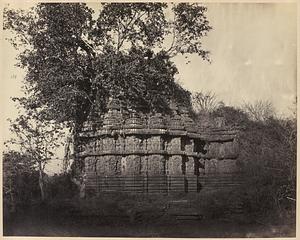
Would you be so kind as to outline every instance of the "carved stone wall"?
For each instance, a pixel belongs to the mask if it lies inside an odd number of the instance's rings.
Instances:
[[[133,113],[126,118],[121,113],[120,109],[114,101],[111,108],[103,117],[103,124],[96,127],[89,127],[89,122],[85,123],[84,127],[79,135],[81,143],[79,157],[84,160],[85,167],[84,171],[89,176],[168,176],[185,176],[187,180],[191,176],[204,174],[217,173],[233,173],[239,170],[236,164],[239,148],[237,140],[238,129],[234,129],[224,126],[224,122],[218,124],[218,128],[199,128],[188,115],[187,111],[183,111],[180,116],[178,109],[173,106],[173,114],[164,116],[162,114],[144,115]]]

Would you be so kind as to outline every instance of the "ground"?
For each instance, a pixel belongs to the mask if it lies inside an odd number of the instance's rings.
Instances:
[[[128,215],[117,215],[114,213],[106,215],[88,214],[79,211],[72,206],[66,206],[54,207],[48,204],[38,204],[26,208],[22,211],[15,213],[13,217],[5,217],[4,226],[4,236],[58,236],[105,237],[199,237],[261,237],[291,237],[295,236],[295,223],[288,222],[275,225],[273,224],[266,224],[255,221],[241,221],[241,218],[237,218],[233,216],[209,219],[204,216],[199,220],[178,220],[173,216],[167,218],[152,216],[139,218],[139,214],[135,214],[135,219],[131,219]]]

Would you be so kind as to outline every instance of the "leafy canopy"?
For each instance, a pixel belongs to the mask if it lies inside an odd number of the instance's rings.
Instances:
[[[94,10],[83,3],[40,3],[27,12],[6,8],[4,12],[4,28],[12,30],[14,34],[11,40],[12,44],[21,51],[19,58],[19,66],[26,69],[27,107],[41,109],[40,114],[46,119],[52,119],[59,122],[83,122],[91,111],[102,112],[105,108],[110,95],[120,98],[128,106],[144,112],[155,111],[165,111],[168,105],[168,101],[173,98],[184,105],[190,105],[190,93],[182,88],[175,80],[175,75],[179,72],[171,59],[178,54],[197,54],[204,59],[208,59],[208,52],[202,49],[201,41],[211,28],[205,15],[206,8],[198,4],[181,3],[177,4],[155,3],[105,3],[99,4],[100,13],[97,17]]]

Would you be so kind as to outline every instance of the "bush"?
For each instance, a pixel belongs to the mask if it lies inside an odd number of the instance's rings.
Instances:
[[[67,174],[58,174],[60,175],[55,174],[54,176],[49,177],[48,181],[47,182],[47,189],[48,197],[51,199],[60,199],[71,198],[78,194],[78,187],[73,183],[71,179],[71,175],[69,173]]]
[[[34,168],[29,156],[13,151],[11,151],[3,154],[3,192],[4,212],[7,213],[13,212],[21,210],[25,208],[31,204],[32,200],[39,198],[38,173]]]
[[[246,127],[245,131],[240,134],[240,151],[239,162],[244,173],[246,186],[243,191],[243,200],[247,212],[254,216],[266,217],[275,213],[279,218],[283,216],[285,208],[292,209],[292,202],[288,203],[284,200],[288,197],[295,199],[296,187],[296,176],[295,172],[296,166],[296,125],[293,125],[293,121],[274,119],[272,118],[265,122],[252,122]]]

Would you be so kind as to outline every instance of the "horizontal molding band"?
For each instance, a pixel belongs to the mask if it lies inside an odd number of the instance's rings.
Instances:
[[[132,151],[126,150],[120,151],[114,150],[110,150],[112,151],[86,152],[82,152],[78,154],[80,156],[78,157],[97,156],[117,155],[142,155],[169,155],[171,156],[176,155],[180,155],[193,157],[197,157],[202,158],[200,157],[205,157],[205,154],[191,153],[184,151],[177,151],[157,150],[130,150]]]
[[[90,138],[91,137],[112,136],[119,135],[123,136],[132,135],[151,135],[149,136],[158,135],[167,135],[175,137],[177,136],[179,137],[186,136],[191,138],[195,138],[203,140],[214,141],[229,141],[234,139],[239,131],[240,130],[225,130],[227,129],[217,130],[205,131],[201,133],[194,132],[190,132],[185,130],[177,130],[157,129],[104,129],[96,131],[85,131],[79,133],[79,137],[85,138],[86,137]]]
[[[234,160],[237,159],[238,155],[237,153],[235,157],[232,153],[230,156],[218,157],[212,156],[208,156],[205,154],[193,152],[179,151],[158,150],[135,150],[131,151],[127,150],[120,151],[114,150],[110,150],[112,151],[86,152],[81,152],[76,155],[79,157],[87,157],[108,156],[127,156],[134,155],[143,156],[148,155],[146,156],[155,155],[160,155],[167,156],[165,155],[172,156],[178,156],[193,157],[207,159],[230,160]]]

